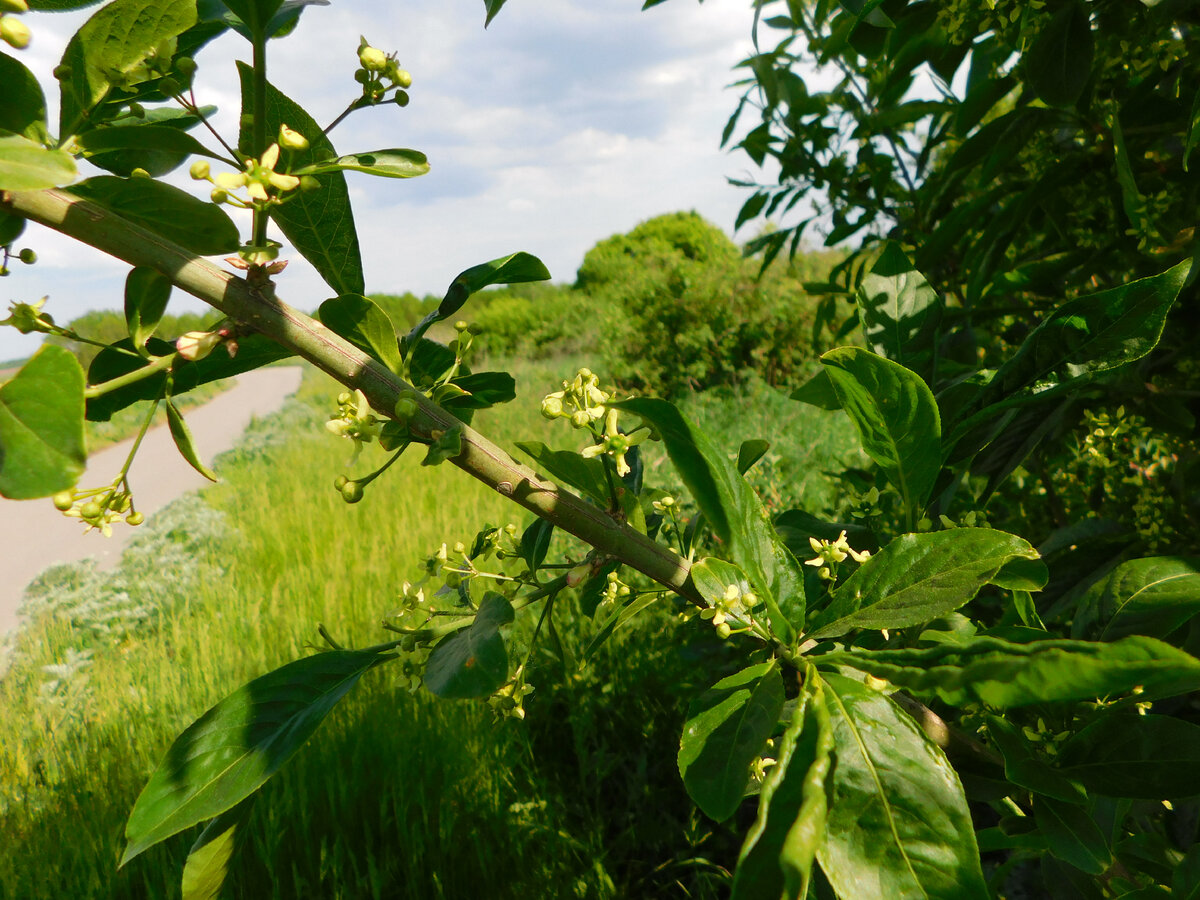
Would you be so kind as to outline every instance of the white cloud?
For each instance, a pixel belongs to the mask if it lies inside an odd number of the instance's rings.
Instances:
[[[750,4],[745,0],[672,1],[642,14],[639,3],[592,0],[511,0],[485,33],[479,0],[364,0],[308,9],[294,37],[272,44],[270,76],[281,90],[303,102],[318,122],[330,122],[354,96],[353,72],[359,33],[384,49],[395,50],[414,78],[411,105],[356,112],[331,135],[341,152],[405,145],[428,153],[432,172],[411,182],[350,177],[369,290],[441,293],[459,270],[519,248],[542,256],[557,280],[572,281],[584,254],[595,242],[658,213],[693,208],[728,230],[745,196],[724,180],[745,170],[745,158],[719,150],[719,135],[738,95],[724,88],[735,78],[731,68],[749,52]],[[71,241],[29,230],[28,239],[43,261],[0,282],[0,300],[32,300],[48,293],[55,316],[63,320],[95,307],[120,308],[125,267]],[[228,35],[201,52],[198,100],[222,107],[215,121],[227,135],[236,127],[239,87],[229,53],[247,57],[242,39]],[[36,40],[24,60],[47,78],[71,32],[93,9],[82,14],[30,17]],[[330,293],[312,269],[295,257],[280,285],[281,296],[304,309],[314,307]],[[32,351],[34,343],[0,328],[0,360]],[[198,301],[184,301],[179,308],[199,308]]]

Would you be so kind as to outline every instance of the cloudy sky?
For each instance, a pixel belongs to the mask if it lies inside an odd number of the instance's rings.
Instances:
[[[660,213],[693,208],[728,231],[745,196],[725,179],[749,175],[747,158],[718,148],[721,129],[736,103],[733,66],[750,52],[750,0],[675,0],[641,13],[639,0],[511,0],[485,32],[480,0],[333,0],[332,5],[307,10],[293,38],[271,44],[270,75],[279,88],[304,104],[319,122],[331,121],[358,92],[352,78],[360,33],[379,48],[395,52],[414,78],[409,108],[389,106],[357,112],[331,134],[340,153],[406,146],[426,152],[433,168],[426,177],[405,181],[349,175],[369,291],[441,294],[458,270],[518,249],[540,255],[558,281],[572,281],[584,254],[596,241]],[[120,308],[125,266],[78,244],[31,225],[17,245],[34,247],[42,259],[32,267],[14,264],[11,276],[0,281],[0,306],[50,295],[48,309],[60,322],[93,308]],[[218,106],[223,133],[236,135],[237,88],[232,56],[248,58],[248,44],[229,35],[198,55],[197,100]],[[94,9],[80,14],[27,16],[35,38],[21,60],[48,76],[72,32]],[[280,296],[303,309],[312,309],[330,294],[318,276],[296,257],[280,281]],[[0,332],[0,360],[27,355],[38,342],[4,327]],[[199,309],[201,304],[176,292],[172,309]]]

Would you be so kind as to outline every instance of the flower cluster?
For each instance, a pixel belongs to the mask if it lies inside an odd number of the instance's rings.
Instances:
[[[409,101],[407,90],[412,85],[412,78],[409,72],[400,67],[395,54],[388,54],[381,50],[370,45],[365,37],[361,37],[358,53],[360,67],[355,74],[355,80],[362,85],[363,94],[362,101],[371,105],[389,102],[386,95],[390,91],[394,91],[390,101],[402,107],[407,106]]]
[[[0,0],[0,39],[15,49],[25,49],[31,41],[31,32],[27,25],[14,15],[27,12],[29,8],[26,0]]]
[[[550,394],[544,398],[541,407],[542,415],[548,419],[568,418],[574,428],[585,428],[606,415],[606,404],[613,394],[600,390],[599,379],[589,368],[581,368],[571,382],[562,381],[563,390]]]
[[[647,430],[631,434],[622,433],[617,424],[619,410],[610,407],[605,418],[605,426],[602,437],[598,442],[583,449],[580,454],[585,458],[592,458],[602,455],[606,455],[614,459],[618,476],[623,476],[632,471],[625,458],[625,452],[645,440],[650,434]]]
[[[526,716],[523,704],[523,698],[534,690],[534,686],[527,683],[524,676],[524,664],[516,670],[513,678],[493,694],[489,699],[489,703],[494,711],[502,716],[522,719]]]
[[[29,304],[17,302],[10,304],[9,316],[0,322],[0,326],[9,325],[16,328],[21,334],[40,333],[53,333],[57,330],[52,315],[41,311],[48,298],[44,297],[35,304]]]
[[[369,403],[362,391],[356,389],[353,393],[343,392],[338,396],[338,415],[326,422],[326,429],[334,435],[351,439],[354,443],[354,452],[351,460],[356,459],[364,444],[369,443],[378,437],[382,428],[382,424],[378,417],[373,414]]]
[[[113,524],[122,520],[133,527],[142,524],[145,516],[134,509],[132,493],[126,488],[113,485],[102,488],[79,491],[72,489],[65,490],[54,495],[53,503],[65,516],[79,519],[86,525],[85,534],[97,529],[106,537],[111,537]]]
[[[723,639],[736,632],[744,632],[751,627],[751,610],[761,602],[756,595],[748,591],[743,591],[736,583],[727,586],[723,595],[713,602],[711,606],[700,611],[700,617],[711,622],[716,629],[718,636]]]
[[[809,538],[810,544],[817,557],[805,561],[805,565],[820,567],[819,575],[823,580],[832,581],[836,580],[838,566],[848,557],[859,563],[865,562],[871,555],[869,551],[854,551],[847,542],[847,533],[844,529],[835,541],[819,540],[814,537]]]

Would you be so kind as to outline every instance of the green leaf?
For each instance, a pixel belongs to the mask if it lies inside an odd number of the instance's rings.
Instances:
[[[719,608],[727,602],[725,598],[728,587],[735,587],[740,594],[752,593],[752,587],[745,575],[738,567],[726,561],[716,558],[705,558],[694,564],[690,572],[696,590],[711,608]],[[732,627],[736,628],[745,626],[751,611],[735,607],[729,614]]]
[[[916,374],[899,364],[859,348],[842,348],[825,353],[820,359],[831,379],[842,408],[846,410],[859,433],[863,449],[881,468],[900,493],[909,517],[913,523],[918,519],[939,472],[941,464],[940,421],[937,405],[929,388]]]
[[[822,682],[810,668],[806,675],[796,709],[777,750],[775,764],[769,770],[760,795],[757,817],[740,853],[732,890],[732,900],[777,900],[781,896],[805,898],[814,859],[824,838],[829,801],[828,793],[834,746],[833,733]]]
[[[988,716],[988,733],[1004,757],[1005,777],[1012,783],[1039,794],[1072,803],[1084,803],[1088,797],[1086,791],[1079,781],[1071,778],[1054,768],[1034,750],[1019,729],[1012,723],[1000,716]]]
[[[393,372],[398,374],[403,370],[397,336],[393,325],[388,315],[372,301],[361,294],[350,293],[322,302],[317,314],[322,323],[336,333],[384,364]]]
[[[799,565],[773,528],[760,499],[728,458],[703,431],[690,423],[666,400],[638,398],[611,405],[641,417],[653,426],[661,436],[671,461],[714,531],[724,544],[730,558],[746,574],[757,596],[767,602],[770,625],[776,636],[786,644],[790,644],[794,627],[802,623],[805,609],[804,577]]]
[[[69,74],[61,82],[60,134],[65,138],[82,131],[88,115],[106,96],[113,86],[122,82],[161,43],[181,34],[197,23],[196,0],[114,0],[93,15],[70,40],[60,63]]]
[[[124,310],[128,332],[135,348],[143,351],[146,343],[157,328],[168,303],[172,287],[171,281],[153,269],[142,267],[134,267],[126,278],[124,294]]]
[[[865,562],[839,587],[830,592],[831,604],[812,621],[807,637],[819,640],[842,635],[853,629],[897,629],[932,621],[965,605],[1013,559],[1039,560],[1037,552],[1026,540],[1003,532],[982,528],[959,528],[938,532],[901,535]]]
[[[183,900],[219,900],[221,889],[227,876],[231,859],[236,846],[238,831],[245,823],[253,803],[252,796],[209,822],[191,848],[183,869],[181,887]]]
[[[462,425],[456,425],[442,434],[429,445],[426,456],[422,461],[421,466],[435,466],[449,459],[457,457],[462,451]]]
[[[272,208],[271,217],[300,254],[304,256],[338,295],[365,293],[361,254],[345,175],[335,171],[318,176],[319,186],[313,190],[300,192],[287,203]],[[293,166],[302,167],[320,160],[337,157],[335,149],[320,127],[304,109],[269,83],[266,100],[266,134],[275,136],[283,123],[309,139],[309,149],[291,152],[290,159]],[[239,61],[243,111],[253,110],[253,69]],[[254,158],[266,148],[253,147],[252,127],[246,122],[240,132],[239,150]]]
[[[1200,661],[1180,650],[1151,638],[1133,636],[1109,643],[1062,640],[1041,640],[1020,644],[993,637],[974,637],[960,643],[910,649],[828,653],[819,657],[820,662],[847,666],[884,679],[899,688],[923,695],[936,694],[943,702],[956,706],[979,701],[999,710],[1039,703],[1091,700],[1120,695],[1140,686],[1147,697],[1171,695],[1200,687]]]
[[[990,896],[982,876],[973,826],[961,783],[943,753],[893,701],[883,694],[847,677],[826,675],[827,702],[834,733],[836,762],[832,772],[832,802],[826,819],[825,840],[817,852],[821,868],[839,897],[946,900]]]
[[[523,532],[519,543],[518,552],[519,556],[526,561],[531,572],[539,568],[544,561],[547,554],[554,529],[553,523],[537,517]]]
[[[239,245],[238,227],[218,205],[200,200],[177,188],[158,180],[143,178],[122,178],[114,176],[97,176],[71,186],[70,192],[201,256],[225,254],[235,251]]]
[[[1123,209],[1131,226],[1140,231],[1148,231],[1151,227],[1147,205],[1138,189],[1133,169],[1118,116],[1114,113],[1111,118],[1111,123],[1117,179],[1121,192]]]
[[[516,383],[512,375],[506,372],[494,372],[489,371],[468,374],[455,377],[451,384],[463,393],[456,397],[440,401],[444,408],[452,411],[485,409],[501,403],[511,402],[516,396]]]
[[[1058,763],[1063,776],[1077,780],[1089,790],[1102,796],[1157,800],[1200,795],[1200,725],[1166,715],[1137,715],[1126,712],[1109,712],[1081,730],[1059,747]]]
[[[827,370],[823,369],[791,393],[790,399],[827,410],[838,410],[842,408],[841,404]]]
[[[533,459],[537,470],[579,490],[599,503],[605,505],[610,501],[603,461],[599,458],[585,459],[576,451],[554,451],[541,442],[525,442],[517,441],[516,447]]]
[[[31,10],[57,12],[80,9],[102,2],[102,0],[27,0],[27,4]]]
[[[1038,34],[1022,57],[1026,77],[1040,99],[1052,106],[1073,106],[1079,98],[1092,72],[1094,45],[1089,17],[1089,6],[1079,0],[1068,0],[1058,5],[1057,10]]]
[[[487,15],[485,22],[485,28],[488,26],[504,5],[507,0],[484,0]]]
[[[84,376],[76,357],[65,348],[46,344],[10,380],[0,385],[0,496],[18,500],[49,496],[74,486],[85,468],[86,454],[83,421],[84,399]]]
[[[705,814],[719,822],[729,818],[737,809],[745,795],[752,763],[761,756],[767,740],[775,729],[785,699],[782,679],[777,663],[769,662],[752,666],[723,679],[689,704],[678,757],[679,770],[690,797]]]
[[[1048,849],[1054,856],[1091,875],[1102,875],[1112,863],[1112,855],[1103,834],[1085,807],[1055,800],[1038,795],[1033,798],[1033,814],[1039,830],[1046,839]]]
[[[427,174],[430,168],[427,158],[424,154],[414,150],[394,148],[369,152],[358,153],[312,163],[290,172],[295,175],[318,174],[340,171],[355,171],[378,176],[394,178],[409,178]]]
[[[744,475],[766,454],[770,447],[770,442],[762,439],[749,439],[742,442],[738,452],[737,463],[738,473]]]
[[[171,124],[146,124],[133,126],[119,126],[99,128],[86,132],[77,139],[78,144],[89,154],[90,161],[121,176],[128,176],[134,168],[140,168],[157,177],[176,169],[188,156],[197,155],[220,159],[220,155],[208,150],[198,139]]]
[[[213,482],[219,481],[216,476],[202,461],[197,451],[190,431],[182,415],[168,396],[165,400],[169,429],[173,440],[180,453],[192,468],[207,479]]]
[[[614,612],[600,624],[596,634],[589,643],[583,654],[584,661],[591,659],[599,648],[608,640],[615,631],[631,622],[637,615],[661,599],[661,595],[651,592],[640,596],[634,595],[633,599],[624,606]]]
[[[77,173],[73,158],[63,150],[47,149],[21,135],[0,133],[0,190],[13,191],[34,190],[66,185],[75,180]]]
[[[151,846],[189,827],[222,814],[255,792],[297,751],[338,701],[355,685],[366,671],[388,658],[375,653],[342,650],[325,652],[290,663],[247,684],[207,711],[177,738],[135,803],[126,827],[127,846],[121,862],[122,866]]]
[[[470,626],[441,641],[429,656],[424,676],[424,685],[436,696],[449,699],[465,699],[491,695],[508,680],[508,657],[503,639],[498,629],[514,620],[513,608],[506,598],[496,592],[488,592],[481,603],[477,615]]]
[[[46,122],[46,107],[44,95],[36,77],[20,62],[8,54],[0,52],[0,84],[4,84],[4,101],[0,106],[0,132],[9,132],[22,136],[42,145],[48,138]]]
[[[1143,357],[1157,345],[1169,310],[1186,282],[1192,262],[1186,261],[1160,274],[1145,278],[1108,290],[1076,298],[1061,305],[1025,339],[1018,351],[996,373],[985,392],[990,400],[1006,397],[1021,388],[1045,380],[1063,382],[1076,377],[1099,374]]]
[[[926,364],[937,332],[943,305],[936,292],[896,243],[888,242],[869,273],[864,276],[858,291],[858,306],[864,334],[875,353],[916,371]]]
[[[1125,561],[1090,588],[1079,605],[1072,628],[1072,635],[1079,638],[1099,628],[1098,640],[1109,641],[1135,633],[1162,638],[1172,633],[1200,612],[1200,559],[1180,557],[1153,557]]]
[[[232,359],[223,348],[196,362],[177,362],[171,375],[173,396],[179,396],[203,384],[241,374],[294,355],[292,351],[258,333],[238,338],[238,352]],[[147,377],[87,401],[86,415],[89,421],[108,421],[114,413],[140,400],[153,400],[162,395],[167,373]],[[123,353],[119,350],[134,351],[132,341],[122,340],[99,353],[92,362],[88,375],[89,383],[98,385],[142,367],[146,362],[134,353]],[[146,343],[151,356],[164,356],[175,352],[174,343],[152,338]]]

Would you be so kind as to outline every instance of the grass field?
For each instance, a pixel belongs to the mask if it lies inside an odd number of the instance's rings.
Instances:
[[[318,645],[318,622],[345,646],[368,645],[387,638],[378,623],[429,552],[442,542],[469,541],[484,523],[524,525],[525,514],[455,470],[421,468],[415,453],[370,487],[362,504],[346,506],[331,486],[350,450],[322,428],[338,389],[328,378],[310,372],[298,396],[279,413],[253,426],[240,447],[220,460],[221,484],[180,501],[149,522],[117,571],[99,576],[83,565],[49,572],[29,596],[34,622],[12,643],[9,672],[0,683],[0,898],[154,898],[178,896],[180,866],[195,833],[180,835],[116,872],[125,817],[146,779],[175,735],[210,705],[246,681]],[[736,856],[735,831],[711,825],[693,809],[680,786],[674,758],[687,698],[711,682],[724,664],[726,646],[665,608],[649,610],[583,668],[541,649],[534,654],[526,720],[496,720],[485,704],[441,701],[405,690],[386,667],[372,673],[259,796],[225,896],[241,898],[402,898],[487,897],[715,897],[724,895],[724,869]],[[850,453],[850,435],[831,427],[830,416],[757,389],[687,404],[733,452],[743,438],[785,427],[799,438],[768,457],[763,486],[782,501],[828,502],[805,479]],[[563,360],[516,367],[521,398],[509,407],[479,415],[477,426],[502,442],[531,437],[566,446],[574,439],[565,430],[548,433],[537,400],[576,368]],[[567,603],[553,617],[569,660],[591,635]],[[663,465],[650,461],[648,478],[670,478]]]

